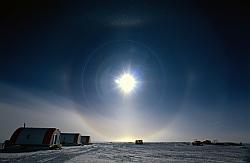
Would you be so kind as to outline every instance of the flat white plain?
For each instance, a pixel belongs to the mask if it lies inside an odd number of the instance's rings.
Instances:
[[[0,162],[41,162],[39,163],[48,162],[116,162],[170,162],[179,163],[183,162],[190,163],[198,163],[202,162],[211,163],[239,163],[250,162],[250,146],[243,147],[235,146],[215,146],[211,145],[203,146],[195,146],[189,145],[185,143],[146,143],[142,145],[136,145],[132,143],[99,143],[94,145],[71,147],[65,147],[61,150],[55,150],[41,151],[22,153],[0,153]]]

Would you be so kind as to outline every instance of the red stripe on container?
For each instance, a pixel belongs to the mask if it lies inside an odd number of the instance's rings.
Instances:
[[[46,132],[46,134],[44,136],[43,143],[41,144],[50,144],[51,139],[53,134],[56,129],[54,128],[49,128]]]
[[[77,144],[78,144],[78,142],[79,134],[75,134],[74,139],[74,143]]]
[[[22,127],[17,129],[16,129],[12,136],[11,136],[10,140],[10,144],[15,144],[19,134],[21,133],[24,128]]]

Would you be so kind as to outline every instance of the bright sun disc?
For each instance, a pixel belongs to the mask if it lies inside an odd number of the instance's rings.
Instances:
[[[133,76],[128,73],[123,74],[120,78],[119,78],[114,81],[118,84],[118,86],[123,92],[127,94],[131,92],[135,87],[136,83],[136,81]]]

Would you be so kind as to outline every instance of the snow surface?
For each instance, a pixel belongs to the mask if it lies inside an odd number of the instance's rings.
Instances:
[[[211,145],[201,146],[195,146],[189,145],[185,143],[146,143],[142,145],[137,145],[130,143],[100,143],[96,144],[83,146],[69,147],[65,147],[61,150],[53,150],[41,151],[22,153],[0,153],[0,162],[37,162],[41,163],[50,162],[155,162],[177,162],[198,163],[203,162],[210,163],[237,163],[250,162],[250,146],[241,147],[237,146],[215,146]]]

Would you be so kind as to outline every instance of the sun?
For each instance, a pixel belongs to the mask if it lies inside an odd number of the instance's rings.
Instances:
[[[117,79],[115,81],[119,88],[126,94],[128,94],[132,92],[136,86],[136,81],[134,77],[132,77],[134,76],[128,73],[125,73],[122,75]]]

